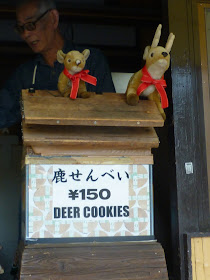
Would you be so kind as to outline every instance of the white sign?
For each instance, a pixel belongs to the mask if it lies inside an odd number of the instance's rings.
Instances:
[[[82,221],[89,220],[124,220],[129,218],[129,165],[53,165],[53,220],[78,220]]]

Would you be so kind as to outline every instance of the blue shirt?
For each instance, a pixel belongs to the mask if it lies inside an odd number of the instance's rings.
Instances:
[[[52,67],[46,64],[42,56],[43,55],[38,54],[34,59],[27,62],[19,66],[8,81],[6,83],[4,87],[0,92],[0,128],[9,127],[21,121],[20,104],[21,90],[30,88],[32,84],[34,69],[37,64],[37,68],[34,86],[35,90],[57,90],[57,86],[58,78],[60,74],[64,69],[64,65],[59,63],[59,62],[55,60],[54,67]],[[101,52],[98,49],[90,48],[90,55],[86,63],[85,69],[90,70],[89,74],[97,78],[97,84],[96,86],[86,83],[87,91],[90,91],[98,93],[103,92],[115,92],[115,91],[108,64],[105,58]],[[81,47],[75,46],[70,42],[66,40],[63,50],[64,53],[74,50],[83,51],[86,47]]]

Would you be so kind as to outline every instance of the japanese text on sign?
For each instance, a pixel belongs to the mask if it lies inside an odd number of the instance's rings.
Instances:
[[[128,195],[129,191],[129,173],[127,165],[67,165],[54,165],[52,183],[53,181],[53,219],[60,219],[93,220],[123,220],[129,217]]]

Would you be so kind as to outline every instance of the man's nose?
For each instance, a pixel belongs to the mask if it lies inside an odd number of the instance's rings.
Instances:
[[[28,30],[24,28],[24,30],[21,34],[21,37],[25,40],[31,35],[31,31],[28,31]]]

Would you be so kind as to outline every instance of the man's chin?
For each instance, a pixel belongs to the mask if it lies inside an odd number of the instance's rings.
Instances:
[[[41,51],[40,46],[39,48],[39,43],[35,44],[28,44],[31,49],[34,53],[40,53]]]

